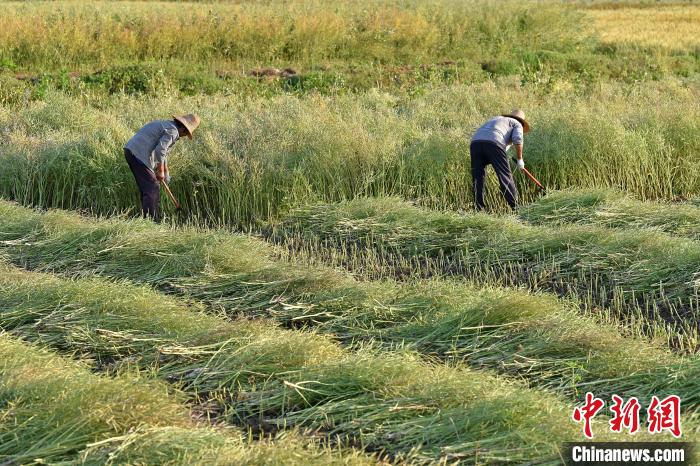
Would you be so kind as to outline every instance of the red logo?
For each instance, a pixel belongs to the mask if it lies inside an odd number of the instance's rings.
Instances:
[[[593,435],[591,425],[591,421],[595,416],[603,407],[605,403],[602,399],[596,398],[594,396],[590,391],[586,395],[586,402],[584,406],[575,408],[572,417],[575,422],[584,422],[584,435],[588,438],[593,438]]]
[[[653,396],[649,407],[647,411],[648,415],[648,421],[649,425],[648,430],[651,433],[659,433],[665,430],[669,431],[674,437],[678,438],[681,436],[680,419],[680,398],[675,395],[671,395],[660,401],[657,396]]]
[[[681,401],[679,396],[671,395],[661,400],[657,396],[653,396],[647,410],[648,424],[648,431],[653,434],[667,431],[677,438],[681,437],[682,433],[680,423],[681,419],[680,408]],[[610,409],[613,415],[608,423],[612,432],[619,433],[626,429],[629,434],[634,434],[640,430],[640,415],[641,405],[636,397],[631,397],[627,402],[621,397],[617,395],[612,395],[612,403]],[[605,405],[605,401],[588,392],[585,397],[585,405],[574,408],[572,419],[578,423],[583,422],[583,432],[586,438],[593,439],[592,421]]]
[[[631,435],[635,433],[639,430],[639,413],[641,406],[636,397],[630,398],[627,402],[623,404],[624,400],[620,397],[616,395],[612,395],[613,403],[610,409],[613,413],[613,418],[609,421],[610,427],[612,432],[621,433],[623,428],[627,429]]]

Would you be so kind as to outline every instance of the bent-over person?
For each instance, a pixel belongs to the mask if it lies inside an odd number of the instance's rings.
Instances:
[[[191,139],[193,133],[200,123],[200,119],[196,114],[174,116],[174,120],[156,120],[145,125],[124,145],[124,154],[140,191],[142,215],[156,221],[160,220],[158,209],[160,198],[160,183],[169,181],[170,177],[167,159],[170,150],[179,138],[186,135]]]
[[[528,132],[530,127],[522,110],[516,109],[510,113],[495,117],[489,120],[476,131],[471,140],[470,149],[472,178],[476,209],[483,211],[486,207],[484,201],[484,186],[487,166],[492,165],[497,175],[501,192],[512,209],[517,209],[518,192],[514,182],[507,154],[510,145],[515,146],[517,155],[517,165],[519,169],[524,169],[523,150],[524,134]]]

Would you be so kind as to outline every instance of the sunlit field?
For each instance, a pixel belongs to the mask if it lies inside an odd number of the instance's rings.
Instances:
[[[594,29],[603,42],[615,44],[620,43],[639,46],[657,46],[677,50],[697,51],[700,46],[700,5],[693,4],[663,6],[658,8],[648,7],[641,8],[632,6],[616,8],[590,9],[587,13],[592,20]]]
[[[560,465],[570,442],[589,441],[575,415],[592,394],[607,402],[590,424],[596,441],[699,441],[700,433],[700,6],[692,2],[428,0],[165,2],[2,1],[0,21],[0,464],[123,465]],[[532,127],[524,142],[524,164],[545,190],[512,165],[520,204],[511,212],[490,169],[486,184],[487,211],[475,211],[469,146],[472,134],[487,118],[523,108]],[[141,218],[140,193],[124,158],[123,146],[145,123],[196,112],[203,121],[191,141],[183,135],[169,152],[170,187],[180,209],[161,191],[159,222]],[[611,430],[613,395],[640,401],[639,433]],[[652,433],[652,399],[670,400],[679,396],[680,440],[667,428]]]

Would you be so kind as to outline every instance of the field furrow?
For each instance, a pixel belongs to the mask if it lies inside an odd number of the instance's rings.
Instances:
[[[380,450],[394,458],[406,457],[413,462],[433,461],[439,458],[504,462],[530,460],[556,463],[561,442],[576,438],[579,427],[568,421],[572,408],[557,397],[490,374],[461,367],[428,364],[409,352],[379,352],[368,346],[347,350],[325,337],[301,330],[281,330],[268,321],[230,321],[189,308],[180,302],[143,287],[92,278],[69,280],[48,274],[24,271],[5,265],[0,281],[1,322],[4,330],[70,353],[77,352],[95,359],[98,367],[115,371],[128,366],[178,384],[186,393],[219,406],[213,412],[222,419],[257,421],[260,427],[276,429],[294,426],[312,430],[321,435],[349,440],[370,450]],[[602,421],[599,427],[601,439],[611,437]],[[687,418],[686,431],[694,431],[694,422]]]
[[[344,260],[357,254],[361,248],[371,250],[378,269],[401,275],[402,268],[419,269],[425,274],[456,275],[553,291],[561,295],[578,297],[585,307],[609,306],[624,320],[646,317],[651,327],[661,320],[673,324],[682,341],[687,340],[694,351],[700,297],[697,282],[700,271],[700,244],[695,241],[649,230],[619,231],[594,226],[578,225],[556,227],[527,225],[512,217],[496,217],[478,213],[466,214],[431,211],[394,198],[362,199],[339,204],[311,206],[298,209],[277,226],[275,236],[279,242],[294,242],[312,250],[339,249]]]
[[[146,222],[114,220],[96,221],[60,211],[43,213],[2,202],[0,225],[4,252],[17,264],[79,276],[97,274],[144,283],[206,303],[211,310],[222,309],[230,315],[270,317],[288,326],[311,325],[348,343],[355,341],[373,341],[385,348],[406,346],[440,358],[463,360],[476,367],[485,367],[527,379],[533,386],[555,390],[575,399],[590,389],[603,394],[618,393],[642,397],[662,393],[682,394],[686,411],[695,412],[700,406],[695,383],[698,359],[671,354],[660,341],[651,341],[622,334],[614,325],[607,325],[580,314],[575,304],[548,296],[510,289],[477,286],[448,280],[403,283],[391,281],[361,282],[327,267],[297,264],[274,257],[281,251],[259,239],[213,231],[168,228]],[[20,305],[18,297],[11,306]]]
[[[4,464],[40,464],[55,463],[96,465],[113,464],[161,464],[165,465],[192,464],[224,465],[231,464],[271,464],[270,460],[282,464],[371,464],[374,460],[346,449],[342,452],[319,448],[294,436],[273,441],[250,442],[237,429],[206,426],[195,422],[190,411],[183,403],[184,397],[164,384],[133,373],[109,377],[94,374],[86,364],[69,360],[25,343],[7,334],[0,334],[0,461]]]

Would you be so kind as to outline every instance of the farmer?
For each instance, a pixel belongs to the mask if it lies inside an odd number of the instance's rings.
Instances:
[[[159,120],[151,122],[142,127],[127,143],[124,147],[125,158],[133,174],[139,189],[141,197],[142,215],[156,221],[159,220],[158,211],[160,196],[160,183],[170,181],[167,159],[168,152],[179,138],[186,135],[191,139],[193,133],[200,123],[200,119],[195,113],[179,116],[174,116],[174,120]]]
[[[523,147],[524,133],[528,132],[530,127],[522,110],[514,109],[511,113],[495,117],[489,120],[478,129],[473,136],[470,144],[471,166],[475,199],[476,210],[485,210],[484,195],[484,185],[487,165],[492,165],[498,177],[501,192],[512,209],[516,210],[518,193],[514,181],[506,152],[511,144],[515,146],[517,154],[517,165],[520,170],[525,168],[523,157]]]

